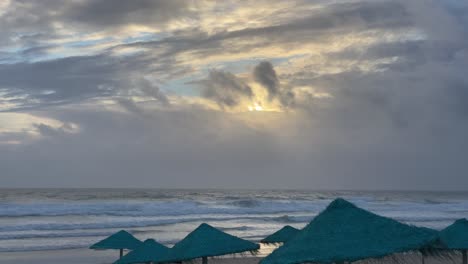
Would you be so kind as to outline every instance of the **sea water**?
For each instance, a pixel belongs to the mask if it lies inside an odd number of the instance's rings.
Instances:
[[[410,224],[438,229],[442,229],[458,218],[468,218],[468,193],[414,192],[319,191],[291,190],[190,190],[126,189],[0,189],[0,252],[29,251],[85,248],[111,234],[122,229],[129,231],[140,239],[152,238],[167,245],[172,245],[187,234],[202,222],[206,222],[228,233],[253,241],[257,241],[287,224],[301,229],[333,200],[338,197],[344,198],[367,210]]]

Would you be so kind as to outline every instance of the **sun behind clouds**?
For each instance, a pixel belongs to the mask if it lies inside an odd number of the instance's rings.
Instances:
[[[254,103],[253,105],[249,105],[248,108],[249,111],[264,111],[264,108],[258,103]]]

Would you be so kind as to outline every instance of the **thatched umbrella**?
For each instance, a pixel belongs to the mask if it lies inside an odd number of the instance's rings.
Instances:
[[[150,263],[148,262],[158,263],[162,259],[166,257],[169,252],[169,248],[157,242],[153,239],[148,239],[143,242],[143,244],[127,254],[120,259],[113,263],[116,264],[120,264],[143,263]]]
[[[250,251],[251,252],[259,249],[259,245],[249,241],[233,236],[215,228],[205,223],[203,223],[179,242],[177,243],[171,248],[169,256],[166,260],[168,262],[175,262],[191,260],[198,258],[202,258],[202,263],[208,263],[208,257],[211,257],[244,252]]]
[[[112,249],[116,249],[120,250],[120,259],[123,255],[123,250],[128,249],[133,250],[140,246],[142,242],[129,233],[123,230],[122,230],[96,243],[89,248],[92,249],[101,250]]]
[[[468,220],[464,219],[459,219],[449,226],[441,231],[439,235],[439,239],[444,248],[452,250],[460,250],[462,253],[463,264],[468,264],[467,258],[468,240]]]
[[[284,243],[294,237],[300,230],[297,229],[288,225],[282,228],[274,233],[268,236],[261,240],[261,243],[271,244],[280,243]]]
[[[407,225],[386,217],[379,216],[358,207],[342,199],[336,199],[322,212],[294,237],[260,262],[262,264],[292,264],[312,262],[317,263],[338,263],[351,262],[371,258],[378,258],[397,253],[421,249],[432,243],[437,239],[437,235],[432,230]]]

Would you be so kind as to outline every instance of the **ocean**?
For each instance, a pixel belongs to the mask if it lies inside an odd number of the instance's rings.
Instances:
[[[468,193],[416,192],[319,191],[295,190],[188,190],[132,189],[0,189],[0,252],[14,252],[86,248],[103,238],[121,229],[128,230],[140,239],[153,238],[167,245],[172,245],[201,223],[206,222],[231,234],[253,241],[257,241],[287,224],[301,229],[335,198],[342,197],[370,211],[410,224],[438,229],[444,228],[458,218],[468,218]]]

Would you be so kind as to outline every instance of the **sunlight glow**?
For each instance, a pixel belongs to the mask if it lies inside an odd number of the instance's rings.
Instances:
[[[264,110],[262,106],[260,104],[256,103],[255,102],[253,106],[249,105],[248,108],[249,111],[262,111]]]

